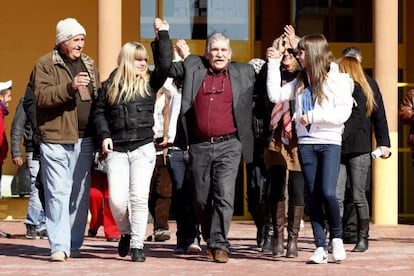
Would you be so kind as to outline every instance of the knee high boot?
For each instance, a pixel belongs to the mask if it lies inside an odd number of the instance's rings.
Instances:
[[[358,234],[357,242],[356,246],[352,249],[352,252],[363,252],[367,250],[368,248],[368,236],[369,228],[369,218],[365,219],[359,219],[358,222],[358,231],[357,236]]]
[[[269,212],[269,214],[266,215],[266,217],[263,229],[264,230],[263,237],[262,252],[271,252],[272,250],[273,231],[273,227],[272,220]]]
[[[285,201],[281,201],[283,202],[271,203],[272,209],[271,208],[272,213],[273,231],[274,232],[273,239],[273,256],[282,256],[284,252],[284,245],[283,247],[284,239],[284,235],[285,213]]]
[[[287,227],[288,237],[288,241],[286,255],[287,258],[293,258],[298,256],[297,241],[299,233],[301,220],[303,217],[304,210],[304,206],[299,206],[289,205],[288,210],[288,223]]]

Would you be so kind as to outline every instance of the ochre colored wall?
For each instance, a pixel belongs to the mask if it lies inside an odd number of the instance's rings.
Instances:
[[[18,101],[23,95],[28,81],[29,75],[36,61],[39,57],[47,52],[52,50],[55,44],[55,28],[58,21],[68,17],[74,17],[85,27],[87,34],[85,53],[92,57],[93,59],[97,60],[97,35],[98,27],[96,23],[98,14],[97,15],[98,0],[93,0],[83,1],[79,0],[65,1],[48,0],[36,1],[1,1],[0,8],[1,12],[0,21],[0,35],[2,43],[0,43],[0,81],[13,80],[12,102],[9,107],[10,114],[5,118],[8,138],[10,141],[10,134],[11,124]],[[7,174],[12,175],[16,173],[17,169],[11,161],[10,153],[3,166],[3,174]]]

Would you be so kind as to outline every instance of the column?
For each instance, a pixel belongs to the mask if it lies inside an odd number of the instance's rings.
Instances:
[[[122,0],[99,0],[98,6],[98,51],[99,69],[101,81],[106,80],[111,72],[117,65],[117,57],[122,45]]]
[[[392,156],[388,159],[384,160],[380,159],[373,160],[373,184],[372,189],[373,201],[372,211],[373,209],[372,219],[375,224],[383,224],[394,225],[398,224],[398,95],[397,91],[398,73],[398,1],[380,0],[374,0],[373,5],[373,19],[374,17],[373,30],[374,60],[374,77],[377,81],[382,92],[388,123],[390,134]]]

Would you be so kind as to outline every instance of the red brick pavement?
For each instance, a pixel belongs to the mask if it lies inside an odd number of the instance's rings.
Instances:
[[[349,252],[354,245],[345,245],[347,252],[347,259],[340,264],[329,263],[321,265],[311,265],[304,263],[314,250],[311,227],[308,222],[301,231],[299,241],[300,253],[298,258],[289,259],[284,257],[274,258],[269,254],[261,254],[255,247],[255,227],[251,221],[233,221],[230,229],[229,238],[232,245],[231,259],[225,264],[207,262],[204,255],[174,255],[175,235],[168,242],[146,242],[145,249],[147,260],[143,263],[134,263],[130,261],[130,257],[120,258],[117,254],[117,243],[107,242],[103,237],[102,228],[98,233],[98,238],[85,238],[84,245],[81,250],[86,258],[78,259],[69,259],[64,263],[57,263],[49,262],[49,245],[47,240],[28,240],[24,237],[25,227],[21,221],[0,221],[0,229],[12,234],[12,239],[0,238],[0,275],[148,275],[305,275],[414,275],[414,226],[410,225],[385,226],[371,225],[369,250],[364,253],[357,253]],[[170,226],[173,234],[175,230],[175,223],[171,221]],[[152,233],[152,225],[148,223],[147,233]]]

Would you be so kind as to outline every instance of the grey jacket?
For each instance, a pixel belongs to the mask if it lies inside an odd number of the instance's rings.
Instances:
[[[33,152],[34,149],[32,141],[33,133],[31,125],[28,120],[25,112],[23,106],[24,96],[20,100],[18,105],[16,109],[15,115],[12,122],[11,133],[11,150],[12,158],[22,156],[21,143],[23,136],[23,144],[26,148],[26,152]]]
[[[252,120],[253,94],[255,79],[255,75],[253,66],[243,63],[231,62],[229,65],[229,72],[233,96],[233,113],[237,131],[237,135],[242,144],[243,157],[247,164],[253,161],[253,135]],[[180,117],[178,124],[175,144],[182,148],[188,146],[191,140],[188,122],[189,117],[193,113],[189,112],[192,109],[195,98],[209,67],[208,61],[203,57],[194,55],[190,55],[182,62],[174,62],[170,74],[173,78],[183,79],[182,103]]]

